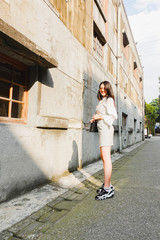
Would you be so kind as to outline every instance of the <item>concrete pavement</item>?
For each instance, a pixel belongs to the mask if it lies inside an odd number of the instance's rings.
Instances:
[[[131,239],[160,240],[160,156],[160,137],[154,137],[145,141],[144,145],[140,143],[136,149],[127,149],[121,158],[113,163],[113,168],[112,183],[115,188],[115,197],[104,201],[94,201],[95,191],[101,184],[103,180],[103,174],[102,165],[92,167],[92,172],[86,177],[85,171],[74,173],[77,180],[79,178],[80,183],[76,184],[71,188],[64,187],[65,191],[58,195],[53,199],[49,201],[40,209],[19,222],[11,226],[0,234],[0,239],[14,239],[63,240],[104,239],[115,240],[119,239],[126,240]],[[46,198],[48,196],[46,191]]]

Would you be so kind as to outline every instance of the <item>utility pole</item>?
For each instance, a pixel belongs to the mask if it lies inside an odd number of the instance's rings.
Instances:
[[[144,92],[144,76],[143,74],[142,81],[143,81],[142,84],[142,141],[144,141],[145,137],[145,107]]]

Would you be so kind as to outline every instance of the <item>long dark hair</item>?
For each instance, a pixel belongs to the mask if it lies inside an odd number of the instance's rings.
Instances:
[[[112,87],[110,83],[111,82],[105,81],[104,81],[100,83],[99,88],[100,90],[101,85],[104,84],[104,87],[107,92],[107,98],[111,97],[113,100],[115,104],[115,99]],[[100,91],[99,89],[97,96],[97,97],[99,100],[99,101],[103,99],[103,97],[100,92]]]

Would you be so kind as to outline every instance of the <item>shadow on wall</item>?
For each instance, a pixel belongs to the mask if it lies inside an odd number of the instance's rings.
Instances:
[[[36,146],[36,141],[34,141],[33,134],[30,134],[31,128],[23,125],[16,125],[0,124],[0,185],[0,202],[10,199],[20,194],[23,194],[28,191],[48,181],[48,179],[38,166],[36,164],[31,154],[27,152],[27,151],[23,146],[23,142],[26,146],[27,141],[29,146],[32,144],[36,150],[37,156],[39,151],[39,146]],[[39,82],[51,88],[55,87],[54,86],[54,82],[50,72],[50,70],[41,68],[37,65],[29,68],[28,85],[28,90],[30,90],[36,82]],[[37,159],[37,161],[41,162],[41,159]]]
[[[35,164],[34,160],[30,154],[26,151],[20,142],[29,141],[25,135],[23,131],[25,126],[18,126],[19,136],[17,137],[13,135],[11,128],[14,126],[8,126],[4,124],[0,124],[0,153],[1,151],[0,160],[0,202],[10,199],[16,196],[16,195],[23,194],[28,191],[34,188],[43,183],[47,182],[47,178],[37,165]],[[34,148],[39,148],[35,144],[33,141]],[[26,133],[28,129],[25,129]]]
[[[50,72],[48,69],[40,68],[42,67],[36,66],[37,67],[33,66],[35,67],[30,67],[29,74],[28,90],[30,90],[35,83],[36,82],[38,81],[43,84],[49,87],[54,88],[54,82]]]
[[[73,150],[72,156],[70,161],[69,162],[68,166],[68,170],[70,173],[76,171],[79,167],[79,163],[78,158],[79,160],[78,151],[78,147],[76,141],[74,140],[72,144]]]
[[[83,122],[84,124],[82,134],[82,166],[84,166],[88,164],[96,161],[100,159],[99,144],[99,140],[98,133],[93,133],[89,132],[89,126],[91,117],[92,117],[96,110],[96,106],[98,102],[97,95],[98,88],[99,84],[98,79],[99,81],[99,78],[93,74],[90,65],[88,65],[88,70],[84,74],[84,82],[83,101]]]

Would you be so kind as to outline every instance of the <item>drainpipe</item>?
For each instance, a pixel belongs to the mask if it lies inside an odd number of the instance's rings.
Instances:
[[[121,113],[120,98],[120,94],[119,77],[119,58],[120,48],[119,50],[120,46],[120,18],[119,20],[120,16],[120,10],[121,0],[116,0],[117,10],[117,34],[116,53],[117,57],[116,55],[116,86],[117,98],[117,102],[118,118],[118,124],[119,140],[119,152],[123,151],[122,150],[122,142],[121,125],[122,125],[121,122]]]
[[[145,122],[145,118],[144,120],[145,114],[144,110],[145,112],[145,107],[144,94],[144,76],[142,76],[142,140],[143,142],[145,138],[144,136]]]

